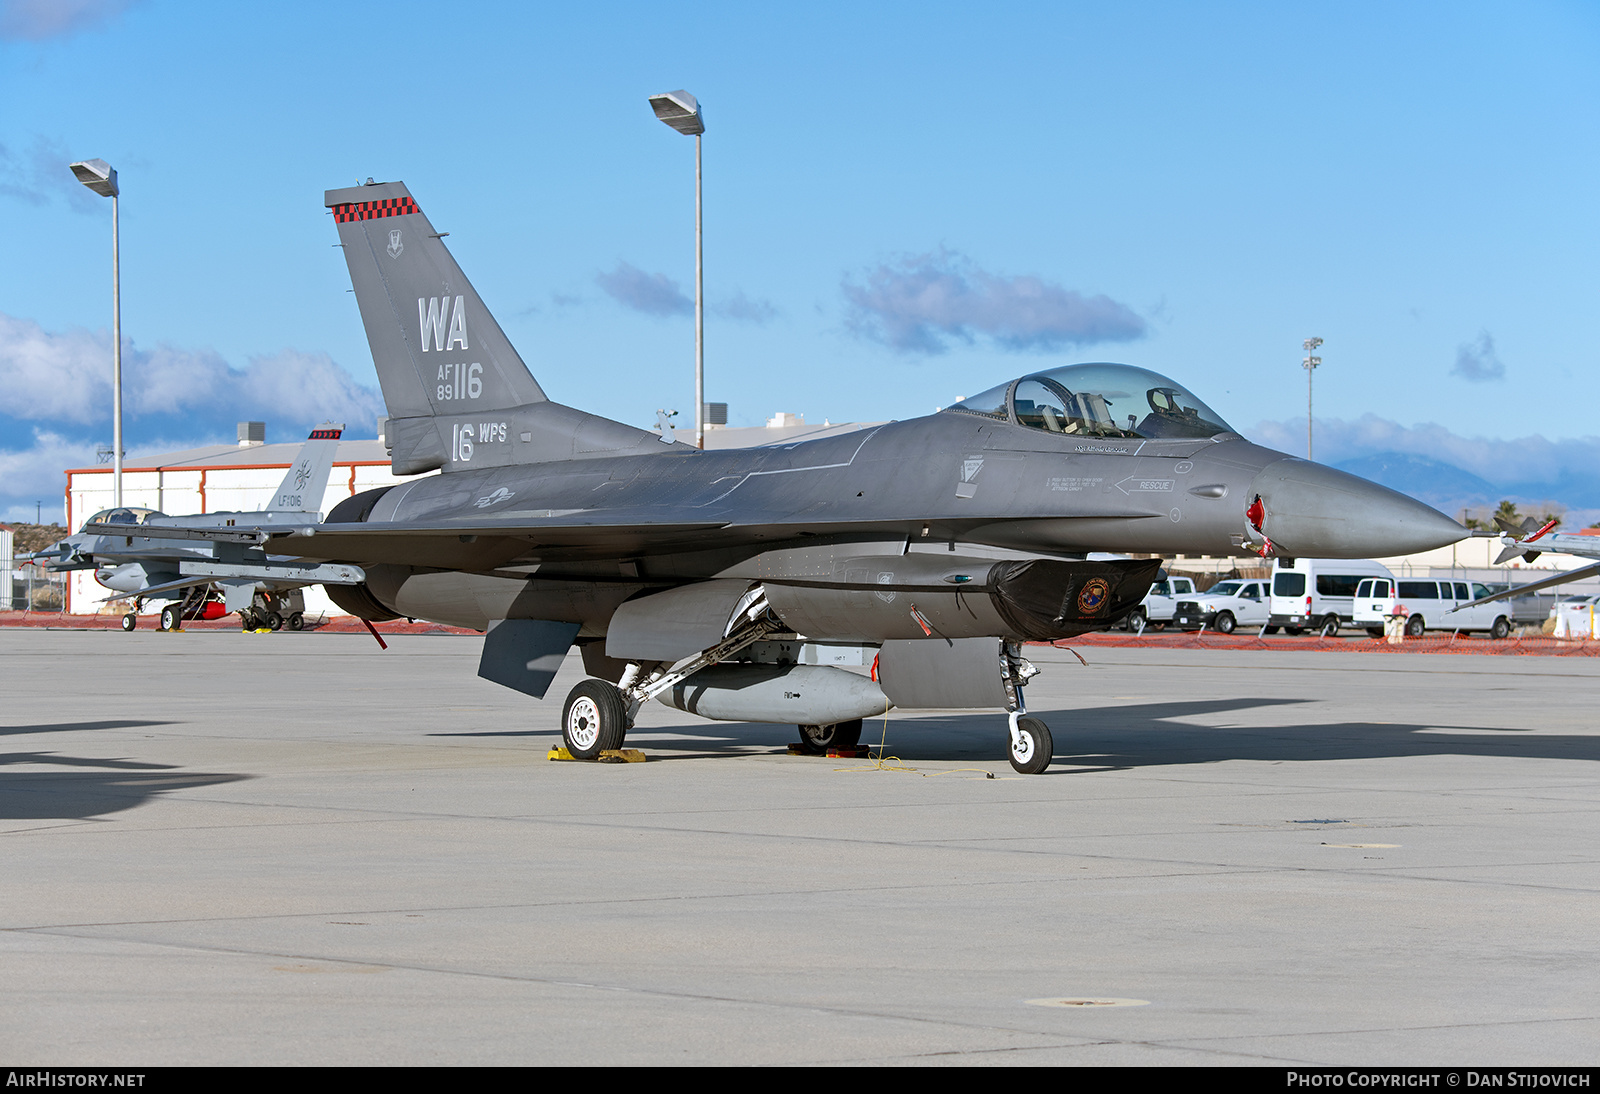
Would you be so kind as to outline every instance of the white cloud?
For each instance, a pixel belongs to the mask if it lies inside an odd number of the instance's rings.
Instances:
[[[763,298],[751,299],[741,290],[723,301],[714,308],[715,314],[720,318],[765,325],[777,316],[778,310],[770,301]]]
[[[125,338],[123,356],[123,390],[125,413],[131,417],[201,412],[208,416],[262,419],[310,425],[331,418],[363,427],[383,412],[382,398],[337,366],[327,354],[286,349],[274,354],[252,357],[243,369],[234,369],[213,350],[190,351],[163,344],[145,352]],[[109,332],[75,328],[64,333],[47,332],[33,321],[0,314],[0,391],[7,393],[3,413],[12,418],[74,424],[105,422],[111,410],[111,354]]]
[[[941,354],[955,341],[970,343],[982,335],[1003,350],[1045,352],[1075,345],[1136,339],[1146,334],[1147,324],[1134,310],[1101,294],[1090,297],[1032,275],[1011,276],[988,273],[961,254],[942,249],[939,253],[912,256],[865,271],[863,284],[848,279],[841,285],[850,309],[845,322],[854,332],[903,353]]]
[[[596,275],[595,282],[606,293],[619,303],[630,309],[657,316],[693,315],[694,303],[673,280],[660,273],[651,274],[620,260],[614,270]]]
[[[0,39],[40,40],[71,35],[111,19],[132,5],[137,0],[0,0]]]
[[[32,447],[15,450],[0,449],[0,482],[8,499],[27,499],[31,504],[14,503],[7,512],[23,509],[31,521],[33,510],[32,499],[42,499],[46,515],[54,511],[58,520],[66,484],[64,469],[97,465],[95,445],[73,440],[45,430],[34,430]]]
[[[1456,361],[1450,373],[1472,381],[1500,380],[1505,377],[1505,366],[1498,356],[1493,338],[1487,330],[1483,330],[1474,342],[1461,345],[1458,349]]]

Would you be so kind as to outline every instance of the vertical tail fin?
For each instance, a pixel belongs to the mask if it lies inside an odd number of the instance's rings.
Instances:
[[[269,511],[319,514],[344,424],[325,423],[312,431],[267,507]]]
[[[325,203],[333,212],[389,414],[385,433],[395,474],[406,475],[442,468],[447,472],[494,466],[661,451],[666,437],[549,401],[402,182],[393,182],[326,191]]]
[[[395,472],[413,473],[445,465],[450,456],[432,417],[480,415],[546,401],[545,395],[402,182],[393,182],[326,191],[325,203],[333,213],[389,414]]]

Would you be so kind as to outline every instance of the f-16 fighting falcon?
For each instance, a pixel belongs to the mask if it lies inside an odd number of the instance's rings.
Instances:
[[[54,571],[94,569],[97,582],[116,593],[107,600],[131,599],[134,605],[121,619],[126,632],[136,628],[138,611],[146,599],[173,601],[160,611],[159,630],[173,630],[185,619],[215,608],[222,614],[239,611],[244,628],[300,629],[303,622],[302,588],[309,584],[359,583],[363,576],[358,567],[311,565],[268,557],[256,547],[254,528],[301,526],[318,518],[343,426],[327,423],[312,431],[266,508],[258,512],[219,512],[173,517],[147,508],[125,507],[95,513],[80,532],[31,557]]]
[[[1149,370],[1111,363],[1059,367],[1003,383],[932,415],[847,435],[745,450],[704,451],[547,399],[403,183],[372,184],[327,192],[388,409],[392,467],[397,475],[443,472],[341,501],[321,526],[259,528],[264,549],[310,562],[358,564],[366,580],[327,590],[339,605],[369,621],[413,616],[487,631],[479,675],[540,698],[574,643],[590,676],[568,695],[560,719],[567,749],[584,759],[616,747],[650,699],[712,719],[796,723],[808,749],[855,743],[863,718],[899,708],[991,708],[1009,712],[1010,760],[1020,772],[1042,772],[1053,754],[1049,728],[1026,714],[1024,642],[1065,638],[1118,621],[1142,600],[1160,559],[1089,560],[1090,551],[1344,557],[1405,553],[1452,543],[1466,531],[1438,511],[1365,480],[1249,443],[1184,386]]]

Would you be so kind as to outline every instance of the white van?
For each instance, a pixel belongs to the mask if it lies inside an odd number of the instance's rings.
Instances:
[[[1357,587],[1364,578],[1379,577],[1395,580],[1393,574],[1385,566],[1370,560],[1343,560],[1298,558],[1285,565],[1285,559],[1274,560],[1270,614],[1264,633],[1275,633],[1281,626],[1288,634],[1295,635],[1314,629],[1326,636],[1333,636],[1340,627],[1353,623]]]
[[[1483,583],[1437,579],[1369,579],[1361,582],[1357,590],[1354,623],[1379,636],[1387,618],[1403,610],[1406,616],[1405,633],[1412,637],[1419,637],[1427,630],[1460,631],[1486,631],[1495,639],[1505,638],[1511,631],[1511,607],[1503,601],[1466,608],[1459,606],[1492,594]]]

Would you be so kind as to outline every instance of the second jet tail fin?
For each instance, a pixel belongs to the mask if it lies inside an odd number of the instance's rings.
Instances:
[[[340,423],[325,423],[312,431],[266,509],[276,512],[319,514],[344,425]]]

